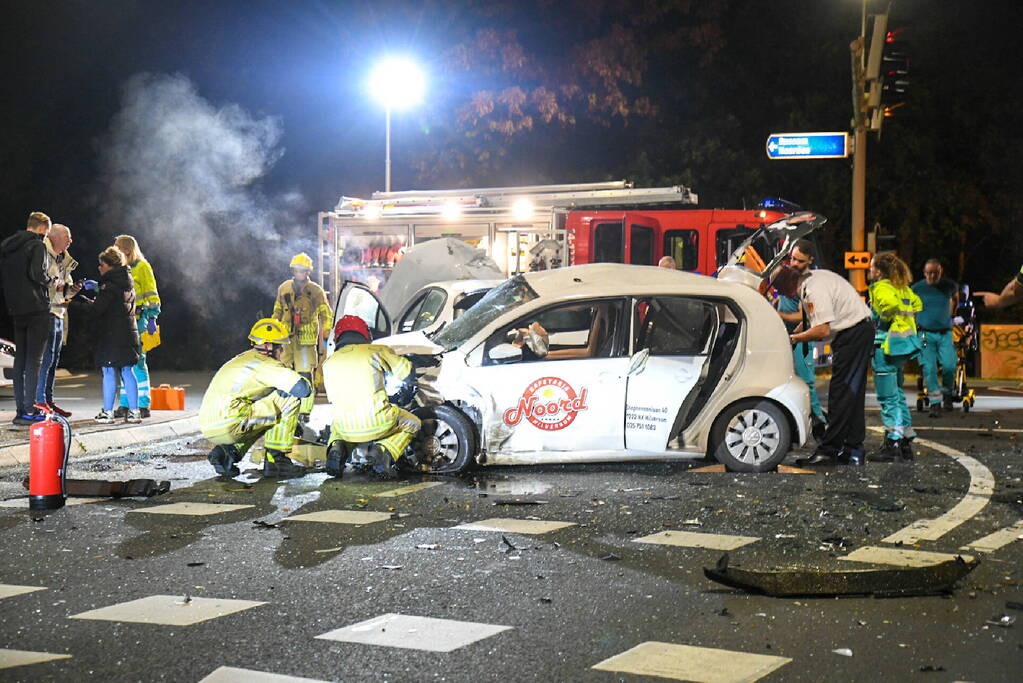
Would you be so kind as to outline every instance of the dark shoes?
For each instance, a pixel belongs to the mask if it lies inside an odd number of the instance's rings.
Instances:
[[[946,396],[943,400],[943,410],[950,412],[954,410],[954,402],[952,396]]]
[[[903,461],[910,461],[914,460],[915,454],[912,438],[904,438],[900,440],[900,454]]]
[[[293,462],[284,453],[270,449],[266,449],[263,465],[263,477],[286,478],[295,478],[304,476],[306,473],[306,468]]]
[[[834,465],[861,466],[865,465],[866,460],[863,448],[843,448],[839,453],[833,456],[825,452],[817,451],[810,457],[796,460],[796,465],[801,467],[819,465]]]
[[[12,424],[22,426],[30,426],[44,420],[45,416],[40,412],[32,412],[30,413],[18,413],[12,420]]]
[[[380,477],[384,479],[396,479],[398,475],[394,459],[386,449],[378,444],[374,443],[369,447],[369,459],[374,463],[373,468],[375,473]]]
[[[144,419],[151,417],[151,413],[150,408],[146,407],[140,407],[138,413],[139,417]]]
[[[236,476],[241,473],[236,464],[240,459],[237,449],[233,446],[216,445],[210,452],[208,456],[208,460],[213,466],[218,475],[230,477]]]
[[[885,435],[882,445],[877,449],[870,453],[869,458],[872,462],[893,462],[901,457],[901,445],[902,439],[894,440]]]
[[[835,458],[828,454],[816,450],[810,457],[798,459],[796,461],[796,465],[800,467],[818,465],[826,465],[835,464]]]
[[[119,406],[112,412],[112,418],[123,419],[128,416],[127,415],[130,409],[126,406]]]
[[[325,469],[328,475],[339,479],[342,477],[348,455],[346,447],[342,441],[338,440],[331,443],[327,451],[327,456]]]
[[[852,448],[844,447],[837,456],[837,460],[839,464],[850,466],[859,467],[865,466],[866,462],[865,452],[863,448]]]
[[[940,418],[942,414],[942,405],[939,403],[931,403],[929,410],[929,418]]]

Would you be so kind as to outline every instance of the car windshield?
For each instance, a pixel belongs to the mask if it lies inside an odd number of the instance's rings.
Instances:
[[[437,333],[433,340],[437,344],[447,350],[455,349],[505,313],[538,297],[537,293],[532,289],[522,275],[517,275],[491,290],[472,307]]]

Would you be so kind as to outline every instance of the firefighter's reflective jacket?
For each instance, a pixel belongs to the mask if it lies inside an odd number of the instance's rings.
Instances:
[[[272,317],[282,322],[292,339],[305,346],[317,344],[321,335],[332,328],[332,313],[327,303],[325,292],[319,285],[311,281],[306,281],[297,295],[294,280],[289,279],[279,286]]]
[[[388,400],[388,386],[414,382],[414,371],[412,363],[386,346],[367,344],[350,344],[339,349],[324,362],[323,369],[325,386],[334,419],[334,427],[350,442],[364,442],[379,438],[387,433],[396,423],[400,409]]]
[[[872,313],[877,325],[875,343],[888,355],[915,355],[920,349],[920,343],[917,333],[915,315],[922,310],[922,300],[907,286],[898,288],[887,278],[871,284],[869,291]]]
[[[205,393],[199,412],[199,428],[205,435],[230,431],[233,426],[245,420],[252,411],[252,405],[276,392],[290,394],[301,383],[307,383],[304,378],[278,361],[251,349],[236,356],[221,367],[214,376]]]

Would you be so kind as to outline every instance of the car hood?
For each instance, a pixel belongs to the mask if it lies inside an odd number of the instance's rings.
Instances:
[[[389,346],[400,354],[435,355],[443,352],[444,348],[432,342],[422,331],[413,331],[389,336],[378,339],[372,343]]]

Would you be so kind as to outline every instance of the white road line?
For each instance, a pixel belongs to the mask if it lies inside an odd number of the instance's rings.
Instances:
[[[978,552],[987,553],[995,551],[1012,542],[1019,539],[1023,539],[1023,519],[1010,526],[1002,529],[1001,529],[961,547],[962,550],[970,550]]]
[[[988,468],[975,459],[959,451],[933,441],[916,438],[916,443],[947,455],[967,469],[970,475],[969,490],[960,502],[938,518],[918,520],[907,527],[883,539],[887,543],[896,543],[913,544],[921,540],[936,540],[980,512],[989,502],[995,486],[994,476]],[[876,432],[884,429],[872,427]]]
[[[590,668],[598,670],[705,683],[750,683],[766,676],[790,662],[791,658],[671,643],[648,641],[604,660]]]
[[[696,548],[729,551],[760,540],[760,537],[753,537],[671,530],[667,530],[632,540],[637,543],[658,544]]]
[[[930,566],[954,559],[957,555],[901,548],[893,548],[870,546],[864,546],[839,559],[864,563],[881,564],[910,567],[919,567]],[[963,559],[968,562],[973,560],[973,556],[963,555]]]

